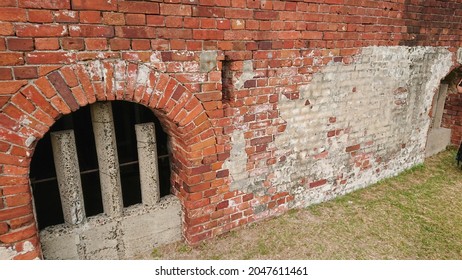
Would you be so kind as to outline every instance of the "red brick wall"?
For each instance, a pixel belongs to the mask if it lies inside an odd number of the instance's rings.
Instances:
[[[36,143],[59,117],[98,100],[128,100],[141,103],[155,110],[170,134],[174,145],[173,172],[174,187],[184,206],[184,236],[188,242],[195,243],[266,216],[254,214],[253,205],[267,205],[267,216],[284,212],[293,198],[290,194],[272,189],[271,180],[264,182],[269,191],[261,196],[229,189],[229,170],[222,165],[230,155],[232,133],[237,126],[249,126],[246,135],[247,171],[251,174],[285,159],[277,158],[271,145],[277,135],[285,130],[285,124],[280,121],[278,107],[279,93],[291,99],[298,99],[298,85],[309,82],[312,74],[331,62],[352,63],[354,55],[367,46],[447,46],[453,53],[460,44],[462,32],[462,1],[412,1],[326,0],[306,1],[222,0],[156,0],[148,1],[66,0],[5,0],[0,3],[0,245],[13,246],[16,258],[34,258],[40,256],[36,226],[34,221],[28,176],[30,160]],[[87,61],[101,61],[111,76],[117,68],[117,61],[127,62],[126,79],[116,81],[133,91],[118,93],[107,80],[114,80],[113,76],[104,78],[91,75],[83,67]],[[158,91],[149,96],[130,82],[136,77],[138,66],[148,62],[152,72],[160,75],[149,87]],[[255,75],[239,89],[234,88],[226,73],[238,76],[244,72],[244,60],[252,60]],[[200,72],[200,56],[202,51],[217,51],[217,65],[212,71]],[[34,250],[24,250],[26,240],[34,244]],[[268,109],[264,113],[254,108],[263,104]],[[287,72],[289,67],[297,72]]]
[[[446,79],[445,83],[448,83],[448,93],[445,104],[443,114],[442,122],[441,126],[447,128],[451,129],[451,144],[452,144],[458,147],[461,143],[462,139],[462,94],[457,91],[457,84],[462,80],[462,74],[460,69],[456,69],[451,72]]]

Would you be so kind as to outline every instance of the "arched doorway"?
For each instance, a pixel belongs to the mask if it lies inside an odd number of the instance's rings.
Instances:
[[[459,146],[462,140],[462,92],[459,92],[458,87],[462,78],[462,72],[461,68],[456,68],[441,81],[439,88],[434,97],[432,103],[430,114],[431,119],[430,128],[428,135],[425,155],[428,157],[446,149],[447,146],[452,145]]]
[[[158,120],[150,110],[143,106],[133,103],[121,101],[99,102],[82,108],[58,120],[38,144],[31,163],[30,177],[44,257],[48,259],[106,259],[131,258],[161,244],[181,239],[181,208],[176,198],[170,195],[170,177],[169,154],[167,147],[167,135],[163,131]],[[163,209],[159,209],[162,203]]]
[[[23,258],[28,259],[42,257],[42,246],[47,257],[47,241],[42,233],[39,241],[29,177],[30,164],[38,143],[59,119],[88,106],[101,107],[97,104],[106,104],[113,101],[128,101],[142,105],[153,112],[170,138],[171,194],[171,199],[161,200],[152,207],[161,212],[172,206],[182,214],[176,221],[180,221],[179,235],[192,243],[211,235],[211,231],[203,227],[198,228],[194,222],[197,215],[212,208],[207,204],[190,203],[198,197],[192,195],[212,188],[216,188],[222,184],[211,184],[217,178],[211,175],[206,178],[201,175],[204,170],[214,172],[221,167],[221,162],[203,161],[202,156],[217,158],[217,141],[215,131],[201,101],[176,79],[168,74],[160,72],[148,64],[115,59],[82,62],[64,66],[24,85],[4,105],[0,117],[4,121],[8,121],[4,127],[0,127],[2,138],[0,142],[0,159],[9,166],[1,171],[0,180],[3,185],[0,196],[6,203],[0,206],[0,238],[2,253],[8,254],[8,258]],[[85,207],[80,207],[78,211],[68,215],[69,221],[73,222],[72,217],[87,217],[86,221],[92,221],[100,229],[93,234],[105,241],[90,242],[91,238],[84,236],[88,243],[83,246],[76,246],[75,234],[81,234],[85,227],[61,239],[58,249],[63,250],[70,246],[73,253],[64,252],[61,258],[129,258],[134,257],[138,249],[151,250],[150,244],[134,243],[120,238],[121,226],[126,224],[124,235],[136,238],[140,231],[136,223],[148,226],[157,227],[152,218],[139,219],[135,222],[123,219],[137,206],[125,207],[117,202],[121,196],[111,195],[106,205],[118,205],[118,207],[105,207],[103,201],[103,210],[106,216],[115,217],[113,221],[88,217],[80,214]],[[109,122],[104,116],[103,120],[92,122],[102,124],[103,130]],[[69,140],[73,138],[65,134],[56,136]],[[148,210],[140,210],[137,216],[147,214]],[[85,218],[75,218],[74,222],[81,223]],[[109,168],[104,174],[112,174],[113,169]],[[97,139],[109,137],[102,132],[102,137],[93,137]],[[68,228],[63,228],[62,233],[67,234]],[[101,156],[106,156],[112,153],[101,153]],[[103,140],[103,148],[95,150],[105,150]],[[67,215],[63,212],[63,221]],[[120,239],[112,238],[116,234]]]

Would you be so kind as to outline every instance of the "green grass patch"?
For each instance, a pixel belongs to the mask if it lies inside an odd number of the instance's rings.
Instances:
[[[153,258],[176,259],[462,259],[462,171],[455,163],[455,150],[451,149],[426,160],[424,164],[417,165],[393,178],[386,179],[374,185],[354,192],[330,201],[299,210],[291,210],[279,217],[251,225],[193,247],[187,246],[180,242],[157,248],[153,253]]]

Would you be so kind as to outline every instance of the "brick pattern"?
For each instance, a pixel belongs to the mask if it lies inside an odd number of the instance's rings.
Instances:
[[[310,106],[310,100],[301,100],[300,87],[309,83],[314,75],[332,63],[351,64],[365,46],[446,46],[453,52],[460,44],[462,4],[457,1],[361,1],[342,0],[298,1],[224,0],[164,1],[44,0],[2,1],[0,8],[0,243],[14,247],[16,259],[40,257],[28,182],[28,168],[35,144],[59,117],[99,100],[126,100],[140,103],[155,110],[172,139],[173,155],[172,180],[175,194],[180,197],[184,207],[184,236],[188,242],[195,243],[265,217],[281,213],[293,206],[294,195],[273,185],[273,173],[261,176],[287,159],[288,155],[280,155],[274,141],[287,129],[287,123],[281,116],[281,97]],[[243,191],[231,187],[233,173],[224,163],[231,157],[233,134],[242,130],[246,160],[240,164],[249,178],[265,178],[257,183],[265,189]],[[352,155],[352,164],[368,168],[368,158],[359,153],[369,146],[367,141],[349,143],[342,152]],[[210,71],[201,71],[200,53],[204,51],[217,51],[217,65]],[[344,135],[346,128],[339,126],[335,116],[327,116],[325,121],[333,128],[325,132],[326,139]],[[313,190],[330,184],[326,178],[313,178],[302,183]],[[320,151],[313,157],[321,159],[329,156],[328,152]]]
[[[451,72],[446,81],[448,84],[448,93],[445,104],[443,114],[441,127],[452,129],[451,130],[451,143],[456,146],[459,147],[462,141],[462,98],[461,94],[457,90],[457,84],[459,84],[462,78],[462,74],[460,69],[456,69]]]

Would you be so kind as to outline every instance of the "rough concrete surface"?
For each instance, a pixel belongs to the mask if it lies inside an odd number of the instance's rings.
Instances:
[[[156,246],[173,242],[181,239],[181,206],[179,200],[173,196],[168,196],[161,199],[159,203],[152,207],[146,207],[142,205],[136,205],[124,210],[124,215],[120,217],[109,217],[103,214],[87,218],[83,224],[72,226],[64,224],[49,227],[41,231],[40,235],[43,254],[46,259],[132,259],[149,252]]]
[[[289,207],[304,206],[321,202],[392,176],[423,161],[427,136],[431,120],[429,113],[432,101],[441,81],[449,72],[453,63],[453,55],[445,48],[423,47],[366,47],[355,57],[353,63],[332,62],[310,77],[311,81],[299,86],[299,98],[289,99],[282,92],[279,96],[280,123],[286,123],[287,127],[283,133],[276,135],[274,143],[270,143],[268,149],[274,149],[278,162],[259,173],[251,173],[239,167],[248,160],[246,153],[242,153],[243,141],[240,136],[246,130],[236,129],[232,135],[233,145],[230,157],[225,165],[230,171],[231,187],[246,192],[253,192],[257,197],[268,191],[264,184],[269,179],[278,192],[288,192],[296,197]],[[253,205],[256,213],[266,211],[265,206],[257,203]]]

